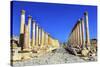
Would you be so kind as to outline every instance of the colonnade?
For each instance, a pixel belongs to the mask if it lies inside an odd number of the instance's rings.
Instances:
[[[73,47],[79,46],[80,47],[90,49],[90,39],[89,35],[90,37],[89,33],[89,29],[88,18],[88,14],[89,13],[85,12],[82,18],[78,20],[76,24],[74,26],[71,32],[69,37],[68,42],[69,45],[73,45]]]
[[[31,50],[38,47],[39,48],[41,48],[45,46],[46,49],[48,46],[53,46],[54,48],[58,48],[59,46],[59,41],[56,39],[50,36],[50,34],[44,31],[43,28],[42,28],[37,24],[35,20],[32,19],[32,16],[28,16],[28,24],[25,24],[25,10],[21,10],[21,20],[20,31],[19,44],[22,50]],[[32,38],[31,35],[31,30],[32,32]]]

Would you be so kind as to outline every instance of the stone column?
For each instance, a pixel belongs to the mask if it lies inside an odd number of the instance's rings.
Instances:
[[[32,48],[34,48],[35,44],[35,39],[36,35],[35,37],[36,25],[34,20],[31,22],[33,23],[32,26],[33,24],[32,29]]]
[[[81,20],[79,20],[79,36],[80,40],[79,38],[81,48],[82,46],[82,31]]]
[[[28,16],[28,43],[30,49],[31,47],[31,25],[32,17],[30,16]]]
[[[72,35],[70,35],[70,40],[69,38],[70,44],[71,46],[72,44]]]
[[[75,30],[73,30],[73,45],[74,43],[73,47],[76,43],[75,42]]]
[[[41,28],[39,27],[38,31],[38,35],[39,37],[38,36],[39,40],[39,46],[41,46]]]
[[[24,34],[24,30],[25,18],[25,11],[23,10],[21,10],[21,23],[20,30],[20,34]]]
[[[77,26],[75,27],[76,33],[75,32],[76,40],[76,47],[78,43],[78,33]]]
[[[48,33],[46,33],[46,45],[48,45]]]
[[[44,30],[42,28],[42,31],[41,36],[42,34],[41,39],[41,47],[43,47],[44,43]]]
[[[28,43],[29,45],[28,40],[28,26],[26,24],[25,26],[24,30],[25,28],[24,35],[24,43],[23,50],[28,50],[29,46]]]
[[[78,19],[77,28],[77,44],[79,47],[80,43],[79,40],[80,42],[79,30],[79,21]]]
[[[53,43],[54,49],[56,45],[55,40],[53,37]]]
[[[49,33],[48,36],[48,45],[51,45],[51,41]]]
[[[21,50],[23,50],[24,40],[24,30],[25,18],[25,11],[23,10],[21,10],[21,20],[20,31],[19,44],[19,45],[21,48]]]
[[[44,45],[46,45],[46,32],[44,32]]]
[[[52,46],[54,46],[54,39],[51,37]]]
[[[71,34],[71,45],[73,45],[73,31]]]
[[[74,31],[73,29],[72,36],[72,42],[74,46]]]
[[[74,28],[74,34],[75,40],[74,44],[75,42],[74,46],[76,46],[77,42],[76,43],[77,39],[77,35],[76,28]]]
[[[90,42],[89,31],[88,18],[88,13],[86,11],[84,14],[85,18],[85,22],[86,34],[86,46],[89,50],[90,48]]]
[[[85,37],[84,32],[84,20],[85,19],[81,18],[81,22],[82,34],[82,47],[84,50],[85,46],[85,40],[84,35]]]
[[[36,23],[36,45],[38,48],[38,25]]]
[[[77,44],[77,27],[75,27],[75,47]]]
[[[71,32],[71,37],[70,42],[71,40],[71,46],[72,44],[72,34]]]

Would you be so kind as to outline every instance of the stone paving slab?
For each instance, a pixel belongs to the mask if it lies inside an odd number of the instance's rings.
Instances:
[[[77,63],[78,62],[79,63],[84,62],[88,62],[83,59],[77,56],[70,54],[69,53],[64,50],[66,49],[60,48],[56,50],[57,51],[47,53],[47,54],[42,55],[44,56],[35,57],[30,60],[25,61],[21,62],[16,62],[18,63],[14,64],[14,67],[18,67],[21,66],[19,67],[23,66],[27,66],[40,65],[54,64],[58,64],[71,63]]]

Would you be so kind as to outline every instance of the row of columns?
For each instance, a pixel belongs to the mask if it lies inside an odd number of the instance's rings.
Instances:
[[[90,49],[90,37],[89,37],[88,13],[87,12],[85,12],[83,17],[77,21],[77,22],[72,30],[72,31],[69,37],[68,44],[73,45],[74,47],[79,46],[83,48],[87,48]],[[86,37],[85,37],[86,34]],[[86,39],[85,38],[86,38]]]
[[[30,16],[28,16],[28,23],[26,26],[25,21],[25,12],[23,9],[21,12],[21,20],[20,33],[19,44],[22,50],[26,50],[33,49],[37,47],[43,48],[42,47],[51,45],[52,47],[52,45],[57,46],[59,46],[59,41],[58,40],[53,38],[46,32],[33,20],[32,21],[32,17]],[[32,26],[32,39],[31,36],[31,24]]]

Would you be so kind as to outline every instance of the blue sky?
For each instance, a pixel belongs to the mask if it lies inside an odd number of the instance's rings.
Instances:
[[[50,33],[51,36],[57,39],[61,42],[63,42],[67,41],[69,35],[73,27],[76,23],[78,19],[82,17],[84,12],[87,11],[88,11],[89,19],[89,26],[90,34],[90,38],[97,38],[97,7],[95,6],[87,6],[79,5],[63,4],[59,4],[41,3],[31,2],[17,1],[13,1],[12,5],[11,6],[12,10],[11,14],[12,13],[11,17],[12,19],[12,34],[18,36],[19,36],[20,32],[20,17],[21,13],[20,12],[23,8],[26,12],[25,14],[26,18],[26,21],[25,19],[26,25],[28,20],[28,15],[31,15],[34,20],[36,20],[36,24],[37,22],[41,28],[42,27],[44,30],[45,31],[49,33]]]

